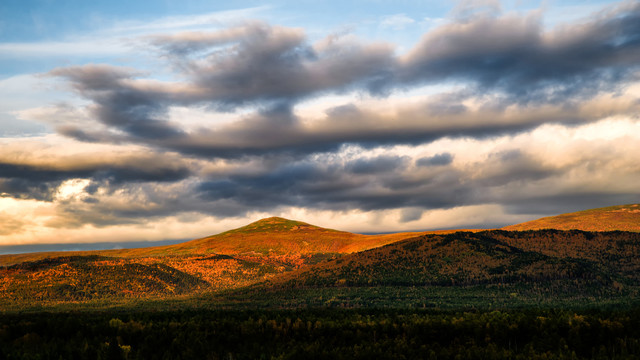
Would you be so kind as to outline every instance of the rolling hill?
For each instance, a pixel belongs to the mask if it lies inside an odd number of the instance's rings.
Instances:
[[[348,255],[286,273],[249,287],[235,290],[231,300],[264,306],[311,307],[380,307],[403,308],[421,307],[454,308],[496,308],[531,306],[594,306],[598,304],[617,304],[622,307],[635,303],[640,291],[640,234],[629,232],[595,232],[547,230],[518,232],[493,230],[473,233],[427,234],[366,251]],[[592,246],[592,251],[582,251]]]
[[[619,294],[637,294],[640,285],[640,232],[603,231],[607,229],[633,229],[640,205],[626,205],[557,216],[515,226],[519,230],[452,231],[363,235],[319,227],[307,223],[275,217],[260,220],[245,226],[218,234],[174,245],[134,249],[23,254],[0,256],[0,303],[39,301],[62,302],[99,299],[150,298],[170,298],[180,295],[215,294],[223,290],[256,291],[276,298],[289,289],[371,289],[392,288],[399,300],[408,289],[446,288],[467,293],[470,286],[482,289],[484,296],[498,289],[509,294],[521,291],[548,299],[563,294],[580,297]],[[523,230],[534,223],[541,227],[558,226],[572,227],[589,225],[599,231],[565,230]]]
[[[212,253],[232,255],[241,254],[294,256],[331,253],[342,254],[357,252],[388,244],[402,239],[417,235],[419,233],[400,233],[377,235],[364,235],[324,228],[297,221],[276,217],[272,217],[257,221],[246,226],[219,234],[179,244],[168,246],[161,250],[170,253]]]
[[[422,233],[399,233],[375,235],[363,235],[324,228],[297,221],[276,217],[259,220],[243,227],[210,236],[173,245],[131,249],[59,252],[43,252],[0,256],[0,266],[6,266],[23,262],[61,256],[86,256],[95,255],[124,258],[147,258],[152,257],[209,255],[214,254],[236,256],[246,258],[269,257],[300,264],[300,259],[309,258],[315,254],[343,254],[361,251],[388,244],[399,240],[417,235]]]
[[[203,288],[208,285],[204,280],[161,263],[151,263],[135,262],[93,255],[94,256],[75,256],[52,258],[18,264],[0,269],[0,287],[1,301],[82,301],[102,298],[119,297],[143,297],[176,295],[192,292]]]
[[[0,299],[71,301],[113,297],[130,298],[169,296],[206,291],[215,291],[246,286],[310,264],[345,254],[373,248],[416,235],[416,233],[405,233],[378,235],[362,235],[318,227],[302,222],[273,217],[257,221],[246,226],[219,234],[174,245],[134,249],[70,252],[50,252],[1,256]]]
[[[310,266],[271,280],[274,285],[305,286],[377,286],[381,285],[404,286],[422,286],[441,285],[445,286],[542,282],[564,279],[596,279],[605,283],[612,276],[634,275],[634,269],[626,272],[618,268],[613,260],[602,262],[589,255],[582,257],[576,251],[572,257],[557,251],[538,251],[545,245],[513,246],[523,244],[512,239],[518,234],[502,231],[486,231],[476,233],[464,232],[442,235],[428,234],[404,240],[371,250],[348,255],[326,262]],[[613,233],[603,238],[608,243],[627,241],[635,251],[635,256],[630,260],[635,263],[639,261],[640,235],[630,239],[623,233]],[[556,232],[556,240],[561,238],[565,240],[589,233]],[[529,239],[548,238],[548,231],[529,232]]]
[[[503,229],[514,231],[547,229],[570,230],[597,231],[615,231],[613,230],[640,232],[640,204],[630,204],[593,209],[547,217],[519,224],[504,227]]]

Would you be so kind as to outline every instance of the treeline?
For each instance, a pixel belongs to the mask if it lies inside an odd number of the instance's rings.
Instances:
[[[42,313],[26,315],[5,315],[0,318],[0,358],[7,359],[278,359],[506,359],[624,359],[640,357],[640,312],[588,312],[556,311],[456,312],[393,311],[389,310],[345,311],[333,310],[278,311],[217,311],[138,313]]]

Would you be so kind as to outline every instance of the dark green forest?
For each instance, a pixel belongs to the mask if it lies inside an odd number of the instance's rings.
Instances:
[[[304,310],[259,310],[128,312],[102,312],[11,314],[0,317],[0,358],[7,359],[259,359],[543,359],[623,359],[640,357],[640,310],[622,312],[590,310],[575,311],[563,310],[460,311],[370,310],[308,309]]]

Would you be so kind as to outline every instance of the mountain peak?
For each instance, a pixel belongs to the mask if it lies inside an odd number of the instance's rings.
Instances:
[[[321,229],[319,227],[302,222],[279,217],[269,217],[254,222],[242,227],[226,232],[227,233],[255,233],[278,232],[288,232],[304,230]]]

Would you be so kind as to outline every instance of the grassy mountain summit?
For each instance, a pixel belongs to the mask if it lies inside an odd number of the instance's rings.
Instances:
[[[340,232],[336,230],[328,229],[323,228],[303,222],[279,217],[269,217],[254,222],[242,227],[224,232],[221,234],[242,234],[255,233],[276,232],[299,231],[319,231],[326,230],[334,232]]]
[[[272,255],[301,255],[334,253],[339,254],[357,252],[388,244],[402,239],[417,235],[419,233],[403,233],[376,235],[363,235],[319,227],[303,222],[276,217],[271,217],[257,221],[245,226],[218,234],[175,245],[172,245],[162,248],[169,253],[212,253],[232,255],[237,254]]]
[[[628,204],[587,210],[547,217],[519,224],[504,227],[503,230],[530,230],[547,229],[570,230],[597,231],[615,231],[613,230],[640,232],[640,204]]]

